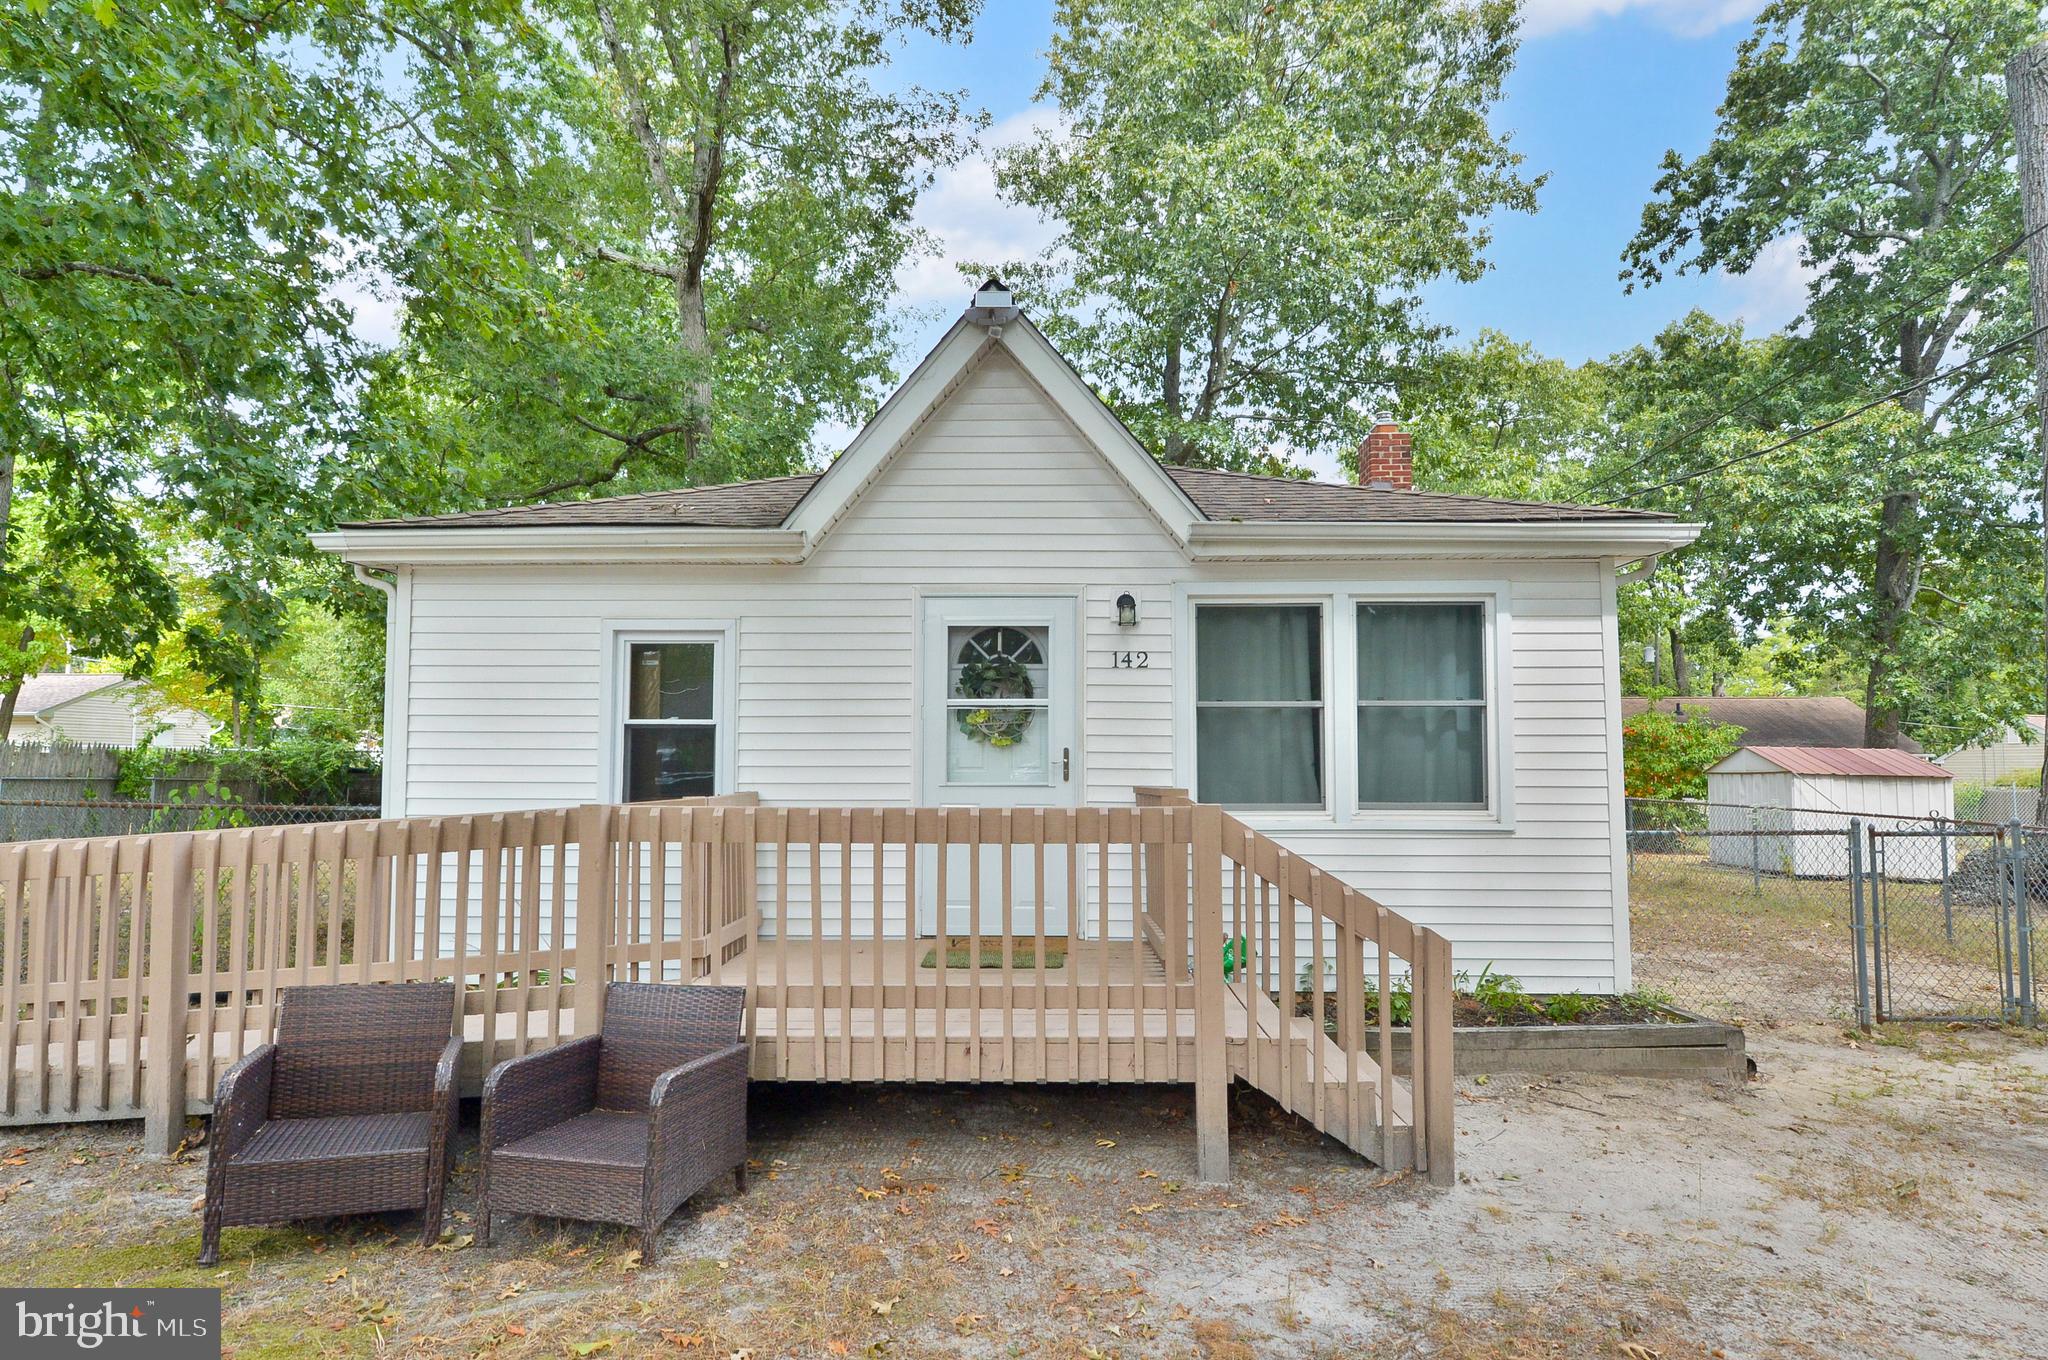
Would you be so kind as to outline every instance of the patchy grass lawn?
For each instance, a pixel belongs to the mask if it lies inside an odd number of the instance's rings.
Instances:
[[[226,1341],[233,1356],[1077,1356],[1082,1358],[1312,1356],[1694,1360],[1699,1357],[2039,1356],[2048,1300],[2048,1053],[2039,1037],[1950,1028],[1892,1029],[1866,1041],[1818,1027],[1753,1036],[1763,1080],[1741,1088],[1603,1077],[1474,1079],[1460,1084],[1460,1185],[1446,1193],[1379,1174],[1254,1095],[1241,1092],[1233,1119],[1234,1182],[1224,1189],[1194,1185],[1188,1096],[1169,1088],[755,1088],[751,1192],[716,1185],[669,1224],[659,1264],[644,1268],[621,1230],[510,1217],[490,1250],[472,1244],[473,1142],[461,1150],[442,1247],[420,1250],[405,1216],[227,1231],[219,1269],[194,1267],[204,1151],[170,1164],[137,1157],[134,1126],[81,1126],[0,1134],[0,1277],[13,1284],[218,1284],[226,1294]]]
[[[1630,875],[1632,945],[1637,983],[1673,997],[1682,1006],[1756,1027],[1786,1022],[1843,1021],[1853,1013],[1855,993],[1850,886],[1844,878],[1798,878],[1711,865],[1703,854],[1638,854]],[[1900,877],[1887,881],[1883,894],[1887,1004],[1902,1014],[1995,1016],[2000,1010],[2000,941],[1996,906],[1959,878],[1946,900],[1939,883]],[[2037,954],[2048,965],[2048,948]]]

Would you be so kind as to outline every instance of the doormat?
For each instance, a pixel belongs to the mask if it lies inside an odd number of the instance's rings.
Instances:
[[[972,955],[972,941],[965,937],[953,937],[948,940],[945,965],[950,969],[967,969]],[[1003,939],[996,937],[981,940],[979,968],[1000,970],[1003,965]],[[1010,949],[1012,969],[1035,969],[1035,940],[1019,939],[1012,943]],[[1045,946],[1045,967],[1050,970],[1064,967],[1066,960],[1066,946],[1064,942],[1048,940]],[[927,950],[920,966],[931,970],[938,967],[937,946]]]

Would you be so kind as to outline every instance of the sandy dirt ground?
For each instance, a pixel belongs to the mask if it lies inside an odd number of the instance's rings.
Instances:
[[[767,1356],[1338,1357],[2029,1357],[2048,1353],[2048,1037],[1967,1029],[1899,1030],[1864,1039],[1819,1027],[1751,1035],[1760,1079],[1742,1087],[1599,1077],[1461,1080],[1458,1186],[1446,1191],[1380,1175],[1251,1093],[1240,1092],[1233,1119],[1234,1181],[1223,1189],[1193,1184],[1189,1099],[1181,1090],[892,1088],[755,1090],[752,1190],[715,1185],[671,1221],[653,1267],[614,1229],[511,1218],[488,1250],[472,1242],[473,1109],[440,1249],[419,1249],[405,1216],[228,1232],[219,1269],[193,1267],[204,1150],[172,1164],[141,1159],[126,1125],[0,1132],[0,1283],[220,1285],[230,1355]]]

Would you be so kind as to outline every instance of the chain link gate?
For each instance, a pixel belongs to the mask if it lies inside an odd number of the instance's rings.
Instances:
[[[2034,1025],[2039,1017],[2034,981],[2038,971],[2032,920],[2037,903],[2048,900],[2048,831],[2029,831],[2016,821],[2000,827],[1968,823],[1881,824],[1852,818],[1848,832],[1849,887],[1857,1021],[1864,1026],[1894,1020],[1946,1020]]]

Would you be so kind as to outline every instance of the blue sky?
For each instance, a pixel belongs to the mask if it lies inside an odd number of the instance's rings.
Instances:
[[[1489,326],[1571,362],[1608,355],[1645,339],[1693,306],[1770,329],[1797,315],[1805,288],[1794,245],[1774,249],[1747,277],[1684,278],[1625,296],[1618,280],[1621,250],[1637,225],[1667,147],[1690,155],[1706,145],[1737,44],[1762,0],[1527,0],[1523,48],[1494,122],[1525,157],[1527,172],[1549,174],[1536,215],[1507,215],[1494,223],[1493,269],[1478,283],[1437,285],[1428,292],[1431,314],[1468,337]],[[908,268],[899,281],[898,306],[928,309],[932,319],[907,330],[906,360],[913,363],[962,305],[967,291],[952,267],[957,260],[1013,258],[1042,250],[1052,233],[1030,213],[997,204],[985,159],[948,170],[920,204],[920,220],[941,242],[942,256]],[[995,120],[987,142],[1014,140],[1051,113],[1031,103],[1052,29],[1051,0],[995,0],[985,11],[968,46],[914,43],[901,56],[892,79],[965,90]]]

